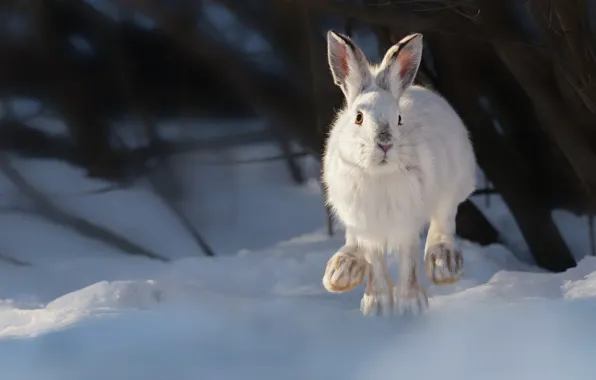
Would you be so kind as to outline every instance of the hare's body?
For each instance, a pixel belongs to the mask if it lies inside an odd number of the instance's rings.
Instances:
[[[458,116],[440,96],[422,87],[411,86],[400,99],[401,113],[407,124],[398,127],[400,142],[394,143],[400,151],[402,161],[396,171],[372,173],[367,169],[356,166],[342,158],[335,148],[342,132],[341,128],[331,128],[323,163],[323,180],[327,188],[329,204],[341,222],[360,240],[380,244],[388,249],[397,249],[401,241],[400,232],[418,234],[438,209],[455,207],[469,196],[475,187],[475,171],[473,151],[468,139],[467,132]],[[350,116],[344,110],[339,113],[335,124],[345,124]]]
[[[346,243],[329,262],[323,282],[328,290],[338,292],[350,290],[369,276],[361,308],[365,314],[388,313],[393,310],[419,312],[428,306],[426,292],[417,281],[417,266],[419,247],[419,233],[430,222],[425,250],[426,274],[434,284],[453,283],[462,275],[462,255],[455,247],[455,217],[458,207],[475,189],[475,158],[466,128],[457,114],[441,96],[427,89],[411,85],[419,61],[417,56],[421,51],[421,36],[415,35],[388,52],[379,68],[367,65],[360,50],[345,36],[330,34],[330,63],[336,79],[346,95],[347,104],[338,114],[330,132],[323,161],[323,181],[327,190],[327,202],[346,229]],[[387,268],[385,255],[391,251],[397,254],[399,269],[398,285],[395,289]],[[347,63],[337,62],[337,56],[344,58]],[[413,73],[403,69],[414,67]],[[349,74],[342,77],[342,69]]]

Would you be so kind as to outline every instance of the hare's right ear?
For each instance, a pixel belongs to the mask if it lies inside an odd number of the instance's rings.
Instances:
[[[366,58],[361,50],[349,37],[334,31],[330,30],[327,35],[328,47],[328,60],[335,84],[341,88],[349,104],[357,94],[371,82],[371,76]]]
[[[380,71],[377,77],[377,82],[379,82],[381,87],[391,91],[398,99],[408,87],[413,83],[419,68],[422,56],[423,40],[422,34],[418,33],[414,33],[405,37],[400,41],[388,50],[380,66]]]

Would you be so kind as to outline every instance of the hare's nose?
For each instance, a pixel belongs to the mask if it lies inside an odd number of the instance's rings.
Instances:
[[[384,152],[387,153],[393,146],[393,144],[383,144],[377,143],[378,147]]]

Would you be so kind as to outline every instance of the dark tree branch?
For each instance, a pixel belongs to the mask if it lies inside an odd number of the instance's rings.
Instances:
[[[583,138],[579,129],[573,122],[573,118],[564,106],[564,102],[560,93],[550,85],[555,81],[551,71],[544,61],[530,54],[524,49],[509,45],[494,43],[495,49],[501,59],[524,89],[532,101],[541,124],[550,137],[560,148],[583,185],[588,194],[596,194],[596,155],[589,145],[587,140]]]
[[[482,75],[477,72],[477,68],[470,65],[468,61],[457,60],[458,56],[471,56],[478,47],[457,44],[448,38],[434,40],[431,46],[437,62],[441,69],[436,87],[449,98],[464,120],[470,132],[479,164],[501,194],[513,215],[538,265],[549,270],[560,272],[575,266],[576,264],[566,244],[552,219],[548,205],[543,201],[540,188],[537,183],[531,168],[526,165],[522,156],[502,142],[502,138],[494,128],[492,119],[477,101]]]
[[[0,261],[1,261],[17,266],[31,266],[31,263],[18,259],[6,254],[0,253]]]
[[[84,219],[67,213],[57,207],[42,194],[29,184],[26,180],[12,165],[8,157],[4,154],[0,154],[0,168],[26,198],[33,202],[36,212],[43,218],[71,229],[89,238],[103,242],[105,244],[128,254],[142,256],[162,261],[167,261],[169,260],[102,227],[96,225]]]

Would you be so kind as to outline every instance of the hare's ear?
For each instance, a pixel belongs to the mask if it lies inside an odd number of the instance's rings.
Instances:
[[[335,84],[341,88],[349,103],[360,91],[371,83],[371,76],[366,58],[361,50],[349,37],[331,30],[327,33],[328,51],[328,60]]]
[[[381,64],[379,73],[377,77],[377,81],[380,86],[392,92],[397,98],[413,83],[419,67],[422,58],[423,40],[422,34],[416,33],[407,36],[388,50]]]

